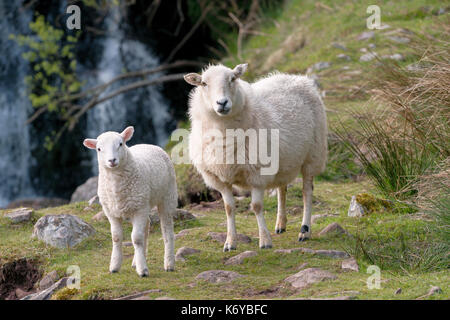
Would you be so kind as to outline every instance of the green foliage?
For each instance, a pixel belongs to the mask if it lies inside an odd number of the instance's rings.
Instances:
[[[22,35],[10,35],[10,38],[15,41],[21,46],[25,47],[29,50],[23,53],[23,58],[30,62],[32,68],[31,75],[28,75],[25,79],[28,89],[30,101],[35,108],[45,107],[51,112],[58,112],[63,114],[65,110],[63,106],[59,103],[64,97],[77,92],[81,89],[82,83],[77,79],[76,72],[76,62],[74,50],[81,32],[74,33],[76,35],[65,34],[64,31],[56,28],[46,21],[44,15],[36,15],[36,18],[29,25],[32,34],[28,36]]]

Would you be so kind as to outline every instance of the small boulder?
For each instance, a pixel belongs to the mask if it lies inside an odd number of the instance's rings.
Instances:
[[[341,268],[344,269],[352,270],[358,272],[359,272],[359,267],[357,262],[356,259],[352,258],[342,261]]]
[[[244,277],[244,276],[236,272],[231,271],[219,270],[209,270],[207,271],[201,272],[198,276],[197,274],[196,280],[203,280],[207,281],[211,283],[220,283],[229,282],[234,280],[238,278]]]
[[[95,229],[80,218],[76,216],[65,214],[60,215],[47,215],[40,218],[36,223],[34,227],[32,236],[37,238],[54,247],[63,248],[72,247],[76,245],[86,238],[94,234],[95,233]]]
[[[359,61],[362,62],[367,62],[372,60],[376,58],[377,56],[377,54],[372,52],[368,52],[370,53],[366,53],[359,58]]]
[[[175,234],[175,239],[176,239],[186,236],[190,233],[190,229],[183,229],[185,230],[181,230],[179,233]]]
[[[394,42],[402,44],[406,44],[410,42],[411,41],[410,39],[406,37],[396,36],[388,36],[388,40],[389,39]]]
[[[253,251],[246,251],[239,254],[228,259],[225,263],[225,265],[233,265],[242,264],[245,259],[252,257],[257,255],[257,252]]]
[[[66,287],[67,286],[67,282],[69,278],[65,277],[60,280],[48,288],[39,292],[29,295],[28,295],[21,299],[22,300],[50,300],[54,293],[59,290]]]
[[[226,233],[212,232],[208,232],[208,234],[207,235],[213,239],[211,240],[217,241],[223,243],[226,241],[227,234]],[[251,238],[246,235],[242,234],[237,234],[237,241],[243,243],[251,243]]]
[[[358,35],[356,39],[360,41],[366,40],[374,38],[375,34],[375,32],[373,31],[368,31],[364,32]]]
[[[40,281],[39,284],[39,288],[41,291],[47,289],[53,285],[58,279],[58,275],[56,271],[54,270],[45,275]]]
[[[364,209],[364,208],[361,204],[357,202],[356,197],[357,196],[352,196],[350,204],[348,211],[348,216],[353,217],[359,217],[363,216],[365,212]]]
[[[76,188],[71,197],[71,203],[84,201],[88,201],[97,196],[98,182],[98,176],[94,176],[94,177],[89,178],[86,182]]]
[[[288,254],[295,252],[308,253],[314,254],[315,252],[315,250],[307,248],[301,247],[297,248],[283,249],[278,249],[273,252],[277,253]]]
[[[344,45],[340,43],[335,43],[337,42],[333,43],[332,42],[332,46],[335,48],[345,51],[347,50],[347,47]]]
[[[28,221],[30,220],[33,212],[33,210],[29,208],[22,208],[15,210],[4,215],[5,217],[10,219],[13,223],[18,223]]]
[[[352,196],[348,211],[348,216],[354,217],[358,217],[374,212],[380,212],[387,211],[392,209],[392,202],[384,199],[380,199],[369,194],[365,193],[361,193],[354,196]]]
[[[334,233],[335,234],[347,234],[347,231],[341,227],[338,223],[335,222],[330,224],[321,231],[320,231],[318,235],[321,236]]]
[[[349,256],[346,252],[337,250],[315,250],[315,254],[328,257],[335,258],[348,258]]]
[[[342,54],[338,54],[337,57],[337,58],[341,60],[350,61],[351,59],[351,57],[345,54],[341,53]]]
[[[323,62],[319,62],[308,68],[307,72],[308,74],[313,72],[314,71],[320,71],[328,68],[332,65],[331,64],[330,62],[325,62],[321,61]]]
[[[286,278],[285,281],[290,283],[293,287],[299,289],[303,289],[310,285],[321,281],[328,280],[333,280],[337,278],[336,276],[328,271],[323,270],[319,268],[308,268]]]
[[[175,260],[178,261],[185,261],[185,257],[188,255],[190,255],[201,252],[200,250],[192,248],[186,247],[182,247],[178,249],[175,256]]]

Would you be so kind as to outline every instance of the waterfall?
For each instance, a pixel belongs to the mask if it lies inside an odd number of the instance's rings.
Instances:
[[[144,87],[120,95],[97,105],[88,111],[87,124],[87,135],[94,138],[106,131],[122,131],[126,126],[133,125],[136,129],[132,144],[141,143],[151,143],[163,146],[168,138],[168,127],[173,121],[168,111],[168,104],[157,86]],[[158,66],[159,60],[153,52],[141,42],[130,38],[125,34],[126,23],[117,8],[112,8],[106,20],[107,34],[103,40],[101,58],[97,67],[96,75],[87,79],[88,86],[94,86],[107,82],[126,71],[136,71]],[[98,173],[96,153],[92,152],[92,169],[94,175]],[[118,88],[114,85],[102,95],[108,94]],[[161,74],[156,74],[149,77],[156,77]]]
[[[14,1],[0,0],[0,48],[1,52],[0,57],[0,171],[0,207],[4,207],[11,199],[32,195],[33,191],[30,184],[29,169],[32,160],[30,150],[30,139],[28,129],[25,123],[32,108],[27,96],[24,78],[28,73],[29,67],[28,62],[21,57],[22,49],[9,38],[9,34],[28,34],[28,24],[32,16],[32,12],[21,11],[22,1]]]

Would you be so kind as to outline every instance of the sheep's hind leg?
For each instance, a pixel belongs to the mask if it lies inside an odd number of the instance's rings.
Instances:
[[[221,192],[224,203],[225,210],[227,218],[227,237],[224,246],[223,251],[225,252],[233,250],[236,250],[236,241],[237,235],[235,223],[235,206],[234,199],[231,188]]]
[[[278,235],[286,231],[286,225],[287,221],[286,212],[286,200],[287,186],[282,186],[284,187],[279,187],[277,190],[278,202],[277,219],[276,224],[275,231]]]
[[[136,267],[136,271],[140,277],[144,277],[149,275],[148,269],[145,256],[145,234],[147,226],[148,216],[148,211],[146,212],[138,213],[133,216],[132,221],[133,228],[131,237],[134,247],[134,258]]]
[[[173,215],[173,211],[176,210],[176,206],[163,205],[158,206],[158,210],[160,221],[162,234],[165,248],[164,259],[164,267],[165,271],[174,271],[175,260],[174,249],[174,238]]]
[[[115,273],[119,271],[121,267],[123,258],[122,249],[123,234],[122,225],[122,220],[117,218],[109,217],[107,216],[110,223],[111,228],[112,242],[112,251],[109,269],[110,273]]]
[[[254,188],[256,189],[252,189],[252,209],[255,213],[258,225],[259,233],[259,245],[261,249],[272,248],[272,241],[270,233],[267,228],[266,223],[264,217],[263,207],[263,203],[264,189],[258,189]]]
[[[304,170],[303,175],[303,201],[304,205],[303,216],[302,224],[298,239],[301,242],[310,239],[311,235],[311,212],[312,206],[313,184],[313,176],[308,174]]]

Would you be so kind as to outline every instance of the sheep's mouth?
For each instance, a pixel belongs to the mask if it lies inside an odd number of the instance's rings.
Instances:
[[[229,114],[231,110],[230,108],[226,109],[225,108],[221,110],[216,110],[216,112],[219,116],[223,116]]]

